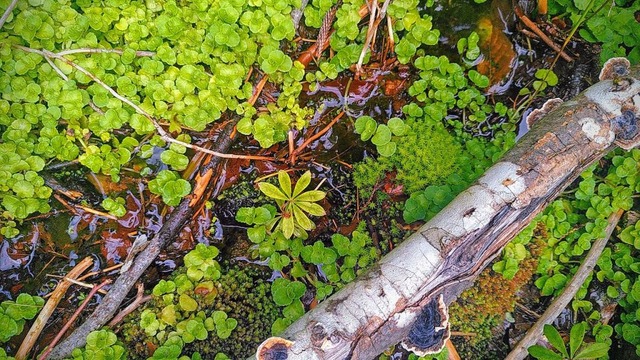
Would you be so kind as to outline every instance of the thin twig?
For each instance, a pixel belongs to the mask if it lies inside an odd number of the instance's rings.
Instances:
[[[249,100],[250,105],[254,105],[262,91],[263,88],[268,80],[269,76],[265,74],[258,83],[255,88],[251,98]]]
[[[10,15],[17,4],[18,2],[18,0],[13,0],[9,5],[5,11],[0,19],[0,27],[1,29],[7,19]]]
[[[572,57],[568,55],[556,44],[541,30],[525,15],[523,13],[517,4],[514,8],[514,10],[519,19],[537,35],[550,47],[558,53],[564,59],[569,62],[575,61]]]
[[[539,339],[543,332],[543,328],[545,324],[549,324],[553,322],[574,297],[583,284],[586,279],[592,272],[599,258],[623,213],[623,210],[618,210],[610,215],[608,221],[608,225],[605,231],[605,236],[595,241],[592,246],[589,252],[571,280],[568,283],[563,291],[549,306],[535,324],[531,327],[506,358],[506,360],[520,360],[525,358],[528,354],[527,349],[534,344]]]
[[[111,49],[89,48],[79,48],[75,49],[64,50],[57,53],[58,56],[64,56],[72,54],[83,53],[113,53],[121,55],[125,52],[119,49]],[[151,57],[156,55],[156,53],[152,51],[135,51],[135,55],[139,57]]]
[[[526,307],[518,302],[517,303],[516,301],[515,306],[527,314],[536,318],[540,318],[541,315],[534,311]]]
[[[445,346],[448,352],[448,360],[461,360],[461,359],[453,343],[452,343],[451,339],[447,339],[446,343],[445,341]]]
[[[66,277],[63,278],[63,279],[72,283],[73,284],[80,286],[85,288],[92,289],[96,286],[82,281],[81,281]],[[102,289],[101,289],[97,291],[101,293],[102,294],[106,294],[107,292],[106,290]]]
[[[119,263],[112,266],[108,267],[104,269],[101,269],[97,271],[90,272],[78,278],[79,281],[82,281],[88,278],[93,276],[102,274],[118,269],[124,265],[121,263]]]
[[[117,221],[118,219],[117,217],[108,213],[107,213],[93,209],[92,208],[80,205],[76,205],[78,208],[86,212],[99,216],[107,218],[111,220]]]
[[[151,295],[144,295],[144,285],[141,283],[137,283],[137,292],[136,297],[132,303],[130,304],[119,313],[108,323],[108,327],[112,328],[122,321],[127,315],[136,310],[139,306],[148,301],[154,297]]]
[[[368,50],[372,40],[375,35],[376,13],[378,9],[377,4],[377,0],[373,0],[370,9],[371,15],[370,13],[369,25],[367,33],[365,42],[356,65],[356,74],[359,74],[361,71],[362,64],[367,51]]]
[[[341,111],[332,121],[319,132],[313,136],[306,140],[306,141],[293,151],[293,154],[296,155],[298,154],[311,143],[319,138],[331,128],[345,113],[344,111]]]
[[[392,49],[394,48],[394,43],[395,43],[393,31],[393,25],[391,17],[388,15],[386,16],[387,20],[387,24],[389,40],[389,48]]]
[[[288,149],[289,153],[290,161],[292,165],[295,165],[295,159],[296,157],[294,153],[294,129],[290,129],[288,132]]]
[[[111,279],[106,279],[101,283],[93,287],[80,306],[76,310],[72,316],[58,333],[42,355],[37,360],[46,360],[51,351],[70,327],[87,305],[95,294],[97,292],[103,287],[111,283]]]
[[[272,157],[221,153],[175,139],[170,136],[162,127],[157,120],[139,106],[121,95],[108,85],[101,80],[95,75],[74,62],[56,53],[46,50],[39,50],[17,45],[15,47],[27,52],[39,54],[45,57],[57,59],[76,69],[93,80],[118,99],[133,108],[139,114],[147,118],[152,124],[162,139],[167,142],[173,143],[195,150],[223,158],[258,160],[273,161]]]

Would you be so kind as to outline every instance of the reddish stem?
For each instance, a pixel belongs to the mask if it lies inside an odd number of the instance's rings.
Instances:
[[[45,351],[37,360],[46,360],[48,356],[53,349],[61,339],[66,332],[76,320],[80,314],[88,304],[93,296],[103,287],[111,283],[111,279],[106,279],[101,283],[93,287],[82,303],[52,341]]]
[[[291,153],[294,157],[298,154],[311,143],[319,138],[325,133],[344,115],[344,111],[341,111],[332,121],[319,132],[313,136],[308,139]]]

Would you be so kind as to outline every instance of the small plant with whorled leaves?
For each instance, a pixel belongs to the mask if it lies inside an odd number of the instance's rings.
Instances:
[[[315,224],[308,218],[307,213],[314,216],[325,216],[325,211],[317,202],[321,200],[326,196],[325,192],[315,189],[316,190],[303,191],[309,186],[311,179],[311,173],[307,170],[298,180],[292,191],[291,179],[287,172],[283,171],[278,171],[278,178],[279,187],[269,183],[263,182],[258,184],[260,191],[270,198],[275,199],[280,212],[272,220],[266,228],[271,229],[281,230],[287,239],[291,238],[293,235],[300,236],[307,231],[315,228]]]
[[[544,360],[583,359],[596,359],[607,355],[610,345],[601,342],[589,343],[584,343],[584,337],[588,325],[584,322],[573,325],[570,331],[569,344],[569,351],[567,352],[566,344],[557,329],[550,325],[545,325],[543,332],[546,338],[556,351],[554,351],[540,345],[536,345],[529,347],[528,351],[530,355],[537,359]]]

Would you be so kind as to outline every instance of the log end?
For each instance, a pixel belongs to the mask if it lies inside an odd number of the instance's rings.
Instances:
[[[434,299],[422,308],[421,312],[412,326],[407,337],[401,344],[406,350],[411,351],[420,356],[439,353],[445,346],[446,341],[450,338],[450,328],[448,310],[442,294],[436,299]]]
[[[277,337],[270,337],[261,343],[256,352],[256,360],[285,360],[288,358],[288,354],[289,350],[294,343],[283,338]]]

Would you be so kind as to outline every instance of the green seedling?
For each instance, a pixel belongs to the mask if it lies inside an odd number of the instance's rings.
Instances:
[[[315,216],[323,216],[326,214],[323,208],[315,202],[322,200],[326,196],[325,192],[318,190],[304,190],[309,186],[311,179],[311,173],[308,171],[303,174],[297,182],[294,189],[292,190],[291,179],[287,172],[279,171],[278,176],[279,187],[265,182],[260,182],[258,186],[261,192],[267,196],[275,200],[279,208],[279,212],[268,226],[268,230],[280,230],[287,239],[292,237],[293,235],[300,236],[307,230],[312,230],[316,225],[310,220],[307,214]]]
[[[585,343],[584,338],[587,328],[586,322],[582,322],[573,325],[570,331],[569,342],[569,347],[568,351],[565,343],[561,335],[552,325],[545,324],[543,332],[549,343],[553,346],[554,350],[538,345],[534,345],[528,349],[529,354],[535,358],[541,360],[561,360],[596,359],[607,355],[610,345],[603,343]]]

